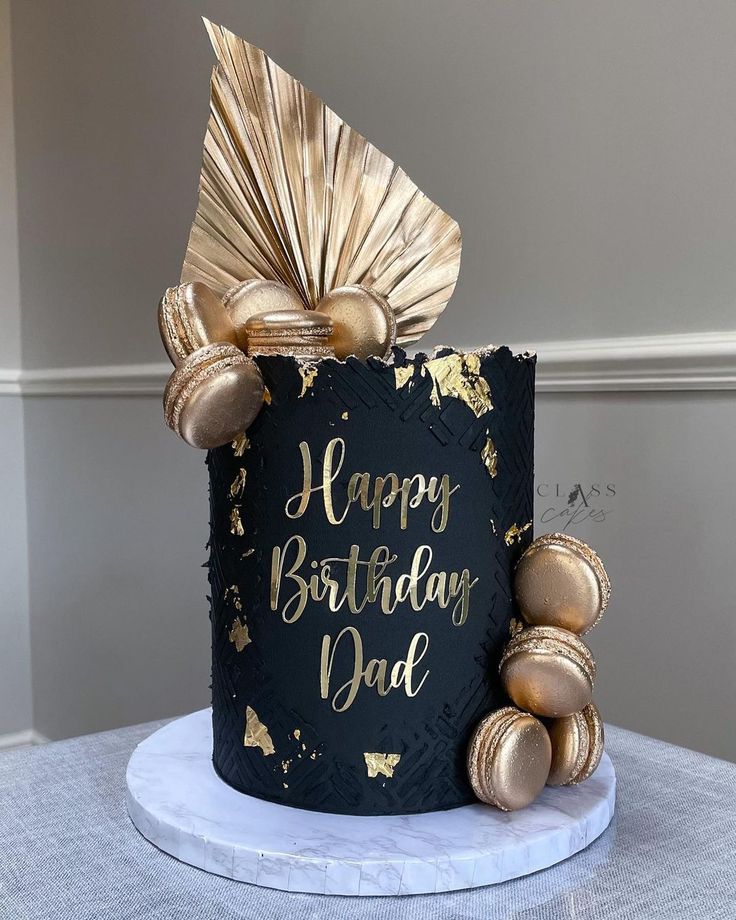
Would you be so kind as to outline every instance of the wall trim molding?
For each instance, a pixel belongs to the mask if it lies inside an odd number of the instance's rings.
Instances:
[[[0,750],[5,751],[24,746],[45,744],[49,742],[48,738],[33,729],[28,729],[17,732],[4,734],[0,734]]]
[[[538,344],[537,391],[543,393],[586,392],[736,390],[736,330],[731,331],[599,339],[549,341]],[[35,370],[0,369],[0,396],[49,397],[160,396],[171,370],[169,362],[158,363],[33,369]]]

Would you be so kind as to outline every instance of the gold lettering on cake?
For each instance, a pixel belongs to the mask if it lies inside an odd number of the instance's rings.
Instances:
[[[426,653],[429,645],[429,636],[423,632],[416,633],[410,643],[406,658],[396,661],[390,670],[387,660],[374,658],[364,662],[363,642],[359,632],[355,627],[349,626],[342,629],[334,639],[328,633],[323,637],[320,668],[320,692],[323,699],[330,699],[332,674],[338,649],[348,643],[347,650],[352,657],[352,674],[331,694],[331,708],[337,712],[344,712],[352,705],[361,686],[374,687],[380,696],[385,696],[393,689],[403,688],[408,697],[417,696],[430,671],[426,669],[421,678],[414,684],[414,670]]]
[[[279,612],[284,623],[297,622],[309,601],[325,603],[333,614],[346,607],[351,614],[360,614],[367,605],[377,604],[383,614],[392,614],[400,604],[407,602],[412,610],[419,612],[429,603],[435,603],[442,609],[448,608],[453,600],[452,621],[455,626],[463,626],[469,614],[470,592],[479,579],[472,578],[467,568],[459,572],[430,571],[434,551],[427,545],[421,545],[414,551],[409,572],[394,578],[385,571],[399,559],[384,545],[377,547],[367,560],[360,558],[360,545],[352,544],[348,557],[328,557],[317,562],[316,571],[302,574],[308,553],[306,540],[300,535],[292,535],[282,547],[274,546],[272,553],[270,592],[270,608]],[[282,588],[287,582],[294,590],[280,606]]]
[[[249,632],[247,624],[244,620],[242,623],[240,617],[236,617],[228,633],[228,638],[230,643],[234,644],[237,652],[242,652],[247,645],[252,641]]]
[[[244,746],[249,747],[259,747],[265,756],[272,755],[275,751],[273,743],[266,726],[261,722],[256,713],[249,705],[246,709],[246,725],[244,739]]]
[[[528,521],[524,526],[520,527],[515,523],[507,530],[504,536],[504,541],[508,547],[512,546],[515,541],[519,542],[523,533],[532,527],[532,521]]]
[[[407,529],[410,511],[419,507],[425,500],[431,505],[436,505],[431,520],[432,531],[442,533],[446,529],[449,517],[451,496],[459,489],[459,485],[452,486],[449,475],[425,477],[422,473],[401,479],[393,471],[382,476],[373,476],[366,472],[356,472],[351,475],[347,487],[345,501],[340,511],[336,510],[337,501],[332,489],[344,464],[346,449],[344,440],[338,437],[330,440],[325,450],[322,473],[315,484],[313,477],[313,465],[309,445],[304,441],[299,444],[303,470],[301,491],[288,498],[285,507],[286,517],[297,520],[306,512],[312,495],[321,492],[325,514],[330,524],[339,525],[344,522],[352,505],[356,504],[364,511],[371,513],[373,529],[380,529],[383,512],[399,501],[401,530]]]
[[[379,774],[388,778],[392,778],[394,774],[394,769],[398,764],[401,758],[401,754],[393,753],[364,752],[364,757],[367,769],[368,778],[373,778],[379,775]]]

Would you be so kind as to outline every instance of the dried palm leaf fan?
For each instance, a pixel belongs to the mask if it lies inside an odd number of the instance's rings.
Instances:
[[[457,223],[430,201],[398,166],[343,121],[318,98],[256,48],[225,29],[204,20],[218,60],[211,79],[211,112],[205,139],[198,206],[189,240],[181,281],[204,281],[219,295],[245,279],[261,278],[285,284],[297,292],[306,307],[312,310],[329,291],[345,285],[363,285],[386,298],[395,315],[400,345],[415,341],[432,326],[452,294],[459,270],[462,238]]]

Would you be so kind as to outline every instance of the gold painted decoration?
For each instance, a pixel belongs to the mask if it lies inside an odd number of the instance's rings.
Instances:
[[[308,391],[313,385],[318,373],[318,369],[316,365],[310,364],[299,364],[299,372],[302,379],[302,388],[299,396],[304,397]]]
[[[495,478],[497,474],[498,453],[492,438],[488,434],[486,442],[481,451],[481,458],[491,478]]]
[[[235,346],[228,343],[215,343],[200,348],[188,355],[170,376],[164,392],[164,413],[166,424],[191,446],[201,449],[211,449],[229,443],[254,420],[263,405],[264,387],[260,373],[254,362]]]
[[[255,314],[246,321],[245,330],[248,343],[248,354],[275,355],[288,355],[307,362],[335,356],[334,349],[329,340],[333,327],[330,318],[318,311],[292,310],[280,310]]]
[[[507,546],[511,547],[516,542],[518,542],[523,534],[532,527],[532,521],[530,521],[521,526],[515,523],[511,525],[504,535],[504,541]]]
[[[231,602],[234,608],[239,612],[243,609],[238,585],[232,585],[225,589],[225,590],[223,599],[227,602]]]
[[[246,709],[246,725],[244,739],[244,747],[256,747],[260,748],[265,756],[271,755],[276,752],[273,743],[267,728],[260,720],[252,707],[248,706]]]
[[[232,535],[242,537],[245,533],[239,509],[237,506],[231,509],[230,518],[230,531]]]
[[[601,560],[591,547],[573,536],[563,533],[550,533],[537,538],[526,550],[519,563],[516,573],[514,585],[516,600],[526,621],[532,625],[557,626],[581,635],[593,628],[601,619],[608,605],[611,593],[611,584]]]
[[[297,293],[287,286],[271,281],[251,278],[237,285],[226,292],[222,301],[224,309],[233,325],[237,338],[237,343],[243,351],[247,351],[248,344],[246,326],[249,318],[260,313],[284,310],[295,311],[304,311],[304,305]]]
[[[403,388],[412,378],[415,371],[415,367],[413,363],[409,362],[402,366],[398,366],[394,368],[395,380],[395,386],[396,390]]]
[[[232,442],[232,447],[235,457],[242,457],[247,449],[249,448],[250,444],[249,440],[244,432],[240,432]],[[264,402],[265,398],[265,391],[264,394]]]
[[[467,756],[468,778],[475,794],[481,801],[505,811],[517,810],[530,804],[543,789],[549,773],[551,758],[551,745],[545,726],[533,716],[509,706],[489,713],[477,726],[471,738]]]
[[[364,752],[364,757],[367,769],[368,778],[374,778],[381,775],[391,779],[394,774],[394,770],[401,758],[401,754],[395,753]]]
[[[236,617],[228,633],[228,639],[230,643],[234,644],[237,652],[242,652],[244,649],[252,640],[250,636],[247,624],[244,620],[242,622],[240,617]]]
[[[538,716],[556,718],[568,715],[581,710],[591,702],[596,668],[592,653],[577,635],[561,628],[534,626],[521,630],[506,646],[499,665],[499,673],[506,692],[515,705]]]
[[[204,281],[219,296],[246,279],[260,278],[284,284],[296,291],[304,305],[312,310],[331,289],[356,284],[371,289],[388,301],[396,318],[399,344],[412,343],[430,328],[445,307],[455,287],[460,264],[461,238],[458,224],[429,200],[398,166],[343,121],[315,95],[268,58],[266,54],[225,29],[204,20],[218,60],[211,79],[210,116],[205,139],[198,205],[182,272],[182,281]]]
[[[375,292],[358,285],[349,285],[331,291],[318,303],[317,310],[330,318],[333,324],[333,333],[330,339],[338,359],[343,360],[352,355],[362,360],[372,356],[386,360],[390,357],[392,347],[396,344],[397,326],[393,312],[387,301]]]
[[[161,338],[171,362],[178,367],[190,353],[209,344],[224,342],[238,345],[236,330],[221,301],[206,285],[198,281],[167,289],[158,306],[158,321]]]
[[[552,721],[549,727],[549,732],[552,748],[552,763],[546,785],[554,786],[579,784],[591,776],[599,764],[602,757],[604,746],[604,726],[599,712],[595,704],[591,703],[581,711]]]
[[[490,387],[487,381],[480,374],[480,356],[476,351],[465,354],[452,353],[429,360],[422,367],[422,373],[429,374],[433,382],[433,389],[430,395],[431,402],[436,406],[440,407],[440,397],[450,397],[458,399],[465,403],[478,419],[493,408]]]
[[[245,469],[241,467],[236,477],[231,484],[230,489],[230,496],[235,499],[242,498],[244,492],[247,474]]]

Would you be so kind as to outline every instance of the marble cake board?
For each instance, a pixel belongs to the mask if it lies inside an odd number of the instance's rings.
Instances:
[[[130,817],[141,834],[160,849],[182,861],[212,873],[269,888],[310,893],[371,896],[434,893],[495,884],[546,868],[582,850],[605,831],[614,813],[616,780],[612,763],[606,754],[594,775],[579,787],[547,788],[529,808],[510,814],[479,804],[445,811],[406,816],[372,817],[349,816],[312,812],[263,801],[235,791],[217,776],[211,763],[212,735],[210,710],[199,711],[166,725],[140,744],[132,755],[127,768],[127,806]]]

